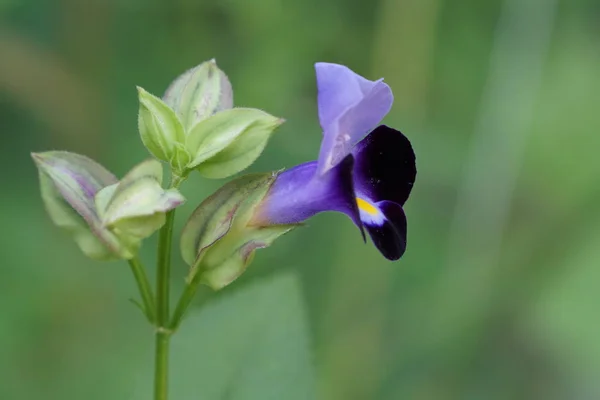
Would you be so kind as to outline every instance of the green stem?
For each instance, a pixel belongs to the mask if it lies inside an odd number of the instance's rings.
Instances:
[[[157,264],[156,287],[156,311],[155,356],[154,400],[168,400],[168,378],[169,350],[170,338],[173,331],[169,329],[169,314],[170,310],[169,303],[171,256],[173,229],[175,214],[175,209],[166,212],[166,221],[159,233]],[[187,174],[183,176],[172,174],[171,188],[178,188],[182,182],[186,179]]]
[[[172,317],[169,325],[169,329],[174,332],[176,330],[177,330],[184,316],[193,300],[199,286],[202,273],[201,269],[198,265],[198,268],[195,268],[196,272],[193,279],[186,284],[184,291],[181,296],[178,302]]]
[[[168,396],[168,367],[170,331],[166,328],[169,321],[169,299],[170,277],[170,268],[173,226],[174,222],[175,210],[172,210],[166,213],[166,221],[159,234],[158,253],[156,284],[157,291],[156,300],[156,325],[157,329],[155,335],[155,373],[154,400],[167,400]]]
[[[170,335],[170,331],[163,328],[158,328],[156,332],[155,345],[155,366],[154,389],[154,400],[168,400],[168,370]]]
[[[128,262],[132,271],[140,293],[143,303],[144,313],[150,322],[154,323],[156,318],[154,297],[150,283],[145,270],[138,257],[128,260]]]
[[[157,327],[164,327],[169,317],[169,310],[170,268],[173,226],[174,222],[175,210],[171,210],[166,213],[166,221],[159,234],[158,253],[158,259],[156,283],[157,293],[156,300],[157,298]]]

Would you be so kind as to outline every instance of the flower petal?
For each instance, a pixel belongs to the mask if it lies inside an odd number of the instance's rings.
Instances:
[[[305,163],[280,173],[275,182],[265,197],[253,220],[252,224],[260,225],[285,224],[299,223],[318,213],[325,211],[336,211],[346,213],[362,231],[362,226],[355,197],[352,179],[353,157],[349,155],[333,169],[324,175],[316,175],[317,167],[317,161]]]
[[[390,87],[381,80],[375,81],[369,81],[342,65],[325,63],[317,63],[315,67],[317,76],[319,117],[324,136],[319,156],[318,172],[322,174],[334,166],[350,153],[352,149],[373,127],[377,125],[390,110],[393,102],[393,97]]]
[[[406,217],[402,208],[399,204],[389,201],[383,201],[376,203],[377,210],[384,216],[380,221],[374,220],[363,219],[364,224],[373,242],[383,256],[390,260],[398,260],[404,253],[406,249],[407,227],[407,222]]]
[[[381,125],[374,130],[363,140],[357,146],[354,151],[356,161],[354,169],[355,183],[358,194],[362,194],[375,201],[390,200],[402,206],[406,202],[415,181],[416,175],[415,155],[410,142],[400,131]]]

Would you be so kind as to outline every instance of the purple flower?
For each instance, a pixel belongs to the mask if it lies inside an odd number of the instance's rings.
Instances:
[[[319,62],[315,66],[317,76],[319,120],[323,131],[323,138],[318,160],[302,164],[281,173],[265,197],[253,220],[256,225],[271,225],[299,223],[322,211],[337,211],[347,214],[361,230],[365,227],[376,246],[387,259],[398,260],[406,250],[407,224],[403,206],[409,195],[416,177],[415,156],[409,141],[401,132],[383,125],[378,125],[391,108],[393,101],[391,89],[382,80],[370,81],[358,75],[345,66]]]

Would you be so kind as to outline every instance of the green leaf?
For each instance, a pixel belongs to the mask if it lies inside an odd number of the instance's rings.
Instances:
[[[267,144],[270,136],[265,134],[263,129],[257,125],[252,126],[248,129],[235,141],[228,147],[200,165],[196,168],[202,176],[212,179],[218,179],[230,176],[242,171],[248,167],[260,156]]]
[[[187,156],[181,153],[181,147],[185,142],[185,133],[182,125],[174,111],[160,99],[147,92],[138,86],[138,93],[140,105],[138,119],[138,125],[140,134],[142,141],[148,150],[157,158],[163,161],[168,162],[175,167],[183,163],[179,159]]]
[[[172,339],[170,367],[170,398],[176,399],[231,400],[311,400],[317,398],[313,365],[313,356],[310,344],[305,303],[297,276],[291,273],[283,273],[248,285],[236,291],[224,293],[198,311],[192,310]],[[135,400],[151,399],[151,363],[147,363],[147,378],[139,380]]]
[[[218,154],[216,163],[225,167],[232,158],[236,159],[243,158],[243,162],[238,161],[218,173],[211,174],[226,177],[238,172],[248,166],[257,158],[270,136],[277,127],[284,121],[258,109],[242,108],[237,108],[220,112],[211,117],[204,120],[194,126],[189,135],[186,142],[187,151],[192,155],[192,159],[187,168],[195,168]],[[250,153],[249,157],[242,157],[246,153]]]
[[[231,85],[225,73],[217,67],[215,60],[210,60],[190,69],[173,81],[163,96],[164,101],[176,112],[181,121],[186,132],[200,121],[211,116],[219,111],[232,108],[233,104],[233,93]]]

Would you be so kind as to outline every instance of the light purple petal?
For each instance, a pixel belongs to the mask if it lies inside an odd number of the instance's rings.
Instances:
[[[272,225],[300,223],[318,213],[325,211],[336,211],[346,213],[362,231],[362,226],[356,202],[352,180],[353,157],[349,156],[333,169],[324,175],[316,175],[317,165],[316,161],[305,163],[283,172],[279,175],[263,201],[254,219],[254,223],[260,225]]]
[[[342,65],[325,63],[317,63],[315,66],[317,78],[319,120],[323,130],[324,138],[319,155],[318,166],[318,172],[322,174],[333,167],[352,151],[353,147],[361,140],[381,121],[391,108],[393,101],[393,97],[390,87],[381,80],[375,81],[369,81]]]

